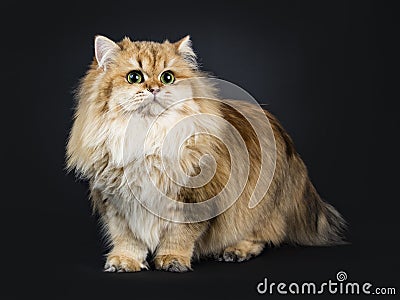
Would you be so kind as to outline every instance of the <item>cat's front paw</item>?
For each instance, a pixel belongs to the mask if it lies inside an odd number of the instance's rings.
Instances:
[[[184,272],[191,271],[192,269],[190,263],[190,257],[186,257],[177,255],[171,255],[173,254],[169,255],[157,255],[154,260],[155,268],[159,270],[161,270],[173,272]]]
[[[104,267],[104,271],[107,272],[137,272],[142,270],[143,269],[148,269],[148,265],[146,261],[142,263],[141,263],[133,258],[123,255],[109,255],[107,259],[107,261]]]

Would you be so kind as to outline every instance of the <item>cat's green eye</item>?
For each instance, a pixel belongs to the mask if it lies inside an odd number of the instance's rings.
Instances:
[[[160,81],[164,84],[166,84],[166,85],[174,83],[175,79],[175,78],[172,72],[170,71],[166,71],[162,73],[160,77]]]
[[[127,81],[131,84],[138,84],[143,82],[143,76],[141,72],[139,71],[132,71],[127,74]]]

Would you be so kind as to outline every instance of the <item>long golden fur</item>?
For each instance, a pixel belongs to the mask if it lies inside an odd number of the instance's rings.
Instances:
[[[261,146],[255,131],[243,114],[256,117],[256,106],[245,102],[235,101],[235,108],[226,101],[217,101],[216,91],[208,82],[205,74],[198,70],[189,37],[175,43],[133,42],[126,38],[117,44],[99,35],[95,42],[95,58],[79,89],[75,117],[67,148],[68,169],[75,169],[80,176],[89,180],[92,202],[102,218],[112,248],[105,264],[105,271],[139,271],[150,266],[147,262],[148,252],[154,255],[153,261],[156,269],[179,272],[191,270],[191,261],[195,258],[213,256],[225,261],[243,261],[260,254],[266,244],[278,245],[284,242],[306,245],[329,245],[342,243],[343,219],[335,209],[320,198],[308,177],[306,167],[294,148],[293,142],[274,116],[264,110],[273,132],[276,154],[275,172],[266,194],[255,208],[249,208],[249,200],[261,172]],[[249,172],[243,191],[229,191],[226,197],[219,200],[218,205],[227,205],[227,209],[220,214],[197,222],[185,222],[187,218],[177,204],[166,205],[157,191],[178,203],[202,203],[221,192],[229,180],[232,170],[231,154],[220,136],[239,148],[239,141],[229,135],[233,129],[226,126],[225,121],[239,132],[248,153]],[[211,155],[216,161],[215,172],[210,181],[198,186],[184,186],[177,181],[188,180],[182,173],[193,178],[206,168],[200,159],[205,154]],[[133,70],[139,70],[144,78],[142,82],[128,84],[126,75]],[[176,76],[173,84],[162,83],[160,75],[167,70]],[[172,140],[162,143],[176,124],[187,120],[186,126],[174,131]],[[190,137],[183,141],[178,156],[174,142],[181,141],[181,137]],[[207,113],[215,118],[187,118]],[[237,200],[230,206],[230,196],[237,192]],[[168,217],[154,215],[155,209]],[[210,131],[215,135],[192,133]],[[173,106],[166,114],[164,109]],[[181,103],[175,103],[181,99],[187,99]]]

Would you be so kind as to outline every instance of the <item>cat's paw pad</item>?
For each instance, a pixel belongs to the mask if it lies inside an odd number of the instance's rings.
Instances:
[[[192,269],[190,265],[190,259],[191,258],[177,255],[159,255],[157,256],[156,256],[154,261],[155,267],[156,269],[161,270],[172,272],[184,272],[191,271]]]
[[[145,261],[142,263],[132,258],[122,255],[110,255],[107,259],[107,261],[104,267],[104,271],[107,272],[137,272],[142,270],[143,269],[147,269],[149,268],[147,262]]]

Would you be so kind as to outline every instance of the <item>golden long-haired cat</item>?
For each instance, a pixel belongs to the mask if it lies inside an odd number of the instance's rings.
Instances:
[[[148,255],[156,269],[177,272],[191,271],[191,260],[202,257],[216,257],[224,261],[244,261],[261,253],[266,244],[278,245],[284,242],[305,245],[329,245],[342,243],[343,219],[332,206],[321,200],[309,179],[305,165],[295,150],[291,139],[273,115],[248,102],[221,99],[210,78],[199,70],[189,36],[175,43],[135,42],[127,38],[118,43],[98,35],[95,39],[95,57],[87,74],[82,80],[77,97],[78,102],[67,148],[67,164],[69,169],[75,169],[81,177],[89,180],[91,198],[102,219],[112,248],[107,257],[105,272],[132,272],[149,268]]]

